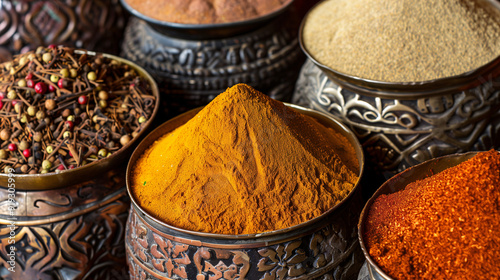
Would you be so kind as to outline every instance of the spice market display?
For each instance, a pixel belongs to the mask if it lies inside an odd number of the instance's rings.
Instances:
[[[291,2],[291,0],[247,0],[243,1],[223,0],[171,0],[167,1],[145,0],[125,0],[131,7],[139,12],[156,20],[184,24],[209,24],[228,23],[242,21],[264,16],[277,10]]]
[[[84,15],[76,17],[46,7],[58,1],[4,1],[0,1],[0,58],[7,48],[22,52],[0,66],[0,275],[0,280],[40,279],[322,279],[351,280],[364,263],[367,271],[376,265],[386,274],[379,279],[500,279],[500,156],[498,140],[500,129],[500,1],[480,0],[371,0],[102,0],[130,11],[130,18],[116,19],[138,25],[123,34],[129,42],[102,42],[122,47],[121,56],[131,53],[129,58],[60,45],[40,46],[31,41],[21,48],[21,36],[27,32],[44,40],[72,37],[79,46],[89,34],[72,28],[75,20],[92,21],[106,29],[104,18],[113,16],[102,9],[89,9],[101,1],[66,1]],[[407,167],[448,153],[460,154],[464,148],[480,152],[471,159],[407,186],[401,191],[377,197],[369,208],[364,232],[357,232],[356,224],[367,199],[389,173],[374,174],[384,166]],[[321,73],[305,73],[302,86],[292,79],[302,64],[300,47]],[[193,118],[144,146],[149,137],[159,132],[149,125],[176,124],[192,113]],[[294,84],[310,107],[288,104],[288,96],[279,92]],[[289,17],[301,24],[300,37],[287,30],[273,29]],[[158,87],[163,72],[174,78],[172,89]],[[129,149],[141,152],[108,164]],[[238,33],[237,24],[249,23],[248,33]],[[376,280],[376,270],[357,280]],[[203,106],[181,115],[198,102]],[[213,41],[198,35],[217,34]],[[314,7],[310,14],[296,7]],[[358,237],[365,240],[367,252],[360,245]],[[16,15],[5,15],[7,5]],[[280,14],[268,22],[254,23]],[[10,35],[9,46],[1,45]],[[158,119],[158,107],[165,113]],[[196,87],[211,89],[205,93]]]
[[[322,125],[312,118],[298,113],[244,84],[238,84],[223,92],[187,123],[156,141],[135,164],[132,170],[131,192],[140,206],[153,216],[173,226],[194,231],[224,234],[252,234],[281,229],[293,226],[318,216],[338,203],[347,196],[358,181],[358,170],[354,149],[344,137],[332,129]],[[169,201],[167,207],[164,200]]]
[[[0,155],[0,173],[14,167],[16,174],[30,174],[58,172],[83,166],[107,157],[129,143],[138,133],[151,116],[156,98],[152,95],[149,84],[127,65],[101,55],[89,55],[84,52],[78,52],[73,49],[59,46],[49,46],[18,56],[13,61],[0,64],[0,114],[1,118],[0,131],[1,144]]]
[[[392,194],[379,196],[369,209],[364,236],[370,255],[384,272],[394,279],[500,279],[500,205],[500,152],[493,150],[485,152],[481,152],[472,158],[464,162],[425,179],[408,184],[405,189]]]
[[[473,70],[490,62],[500,56],[500,10],[487,1],[476,0],[424,1],[405,0],[401,1],[376,0],[372,1],[354,0],[328,0],[320,3],[307,17],[304,24],[303,37],[305,46],[317,61],[341,73],[370,80],[401,83],[425,81],[458,75]]]

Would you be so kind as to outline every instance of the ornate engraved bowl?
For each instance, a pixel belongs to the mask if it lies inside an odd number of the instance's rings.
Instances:
[[[257,234],[237,235],[223,235],[190,231],[174,227],[154,218],[140,207],[135,197],[131,196],[132,204],[126,230],[126,250],[131,279],[300,279],[352,279],[356,276],[363,261],[357,238],[356,222],[363,204],[358,182],[352,192],[340,203],[320,216],[301,224],[285,229]],[[164,123],[146,137],[133,153],[127,169],[127,184],[130,196],[130,184],[131,168],[142,154],[155,140],[191,119],[200,109],[194,109]],[[316,118],[322,123],[331,127],[342,133],[355,148],[360,170],[359,175],[363,172],[363,152],[355,136],[343,125],[322,113],[288,104],[292,108]]]
[[[294,86],[290,81],[295,81],[305,58],[300,49],[297,37],[299,22],[299,12],[291,2],[279,11],[262,19],[255,19],[244,23],[244,31],[234,23],[225,25],[222,31],[212,26],[182,26],[186,28],[176,28],[174,34],[169,23],[161,22],[162,29],[158,27],[159,22],[144,16],[131,18],[126,28],[122,48],[122,56],[139,64],[154,76],[160,87],[165,117],[170,117],[207,104],[217,95],[236,83],[246,83],[276,99],[286,102],[290,101]]]
[[[73,279],[128,279],[123,241],[130,202],[126,192],[126,162],[136,145],[147,132],[159,108],[157,101],[151,117],[142,132],[125,146],[108,158],[75,169],[62,172],[32,175],[28,174],[0,174],[0,279],[42,279],[46,280]],[[135,64],[121,58],[105,54],[109,57],[131,66],[151,83],[153,93],[158,99],[159,95],[156,84],[152,77]]]
[[[302,41],[303,20],[299,36],[300,46],[308,58],[301,69],[292,100],[293,103],[324,112],[347,125],[355,133],[362,144],[368,161],[367,168],[372,168],[387,178],[411,166],[442,155],[484,150],[500,147],[500,57],[482,67],[461,75],[416,83],[392,83],[369,80],[343,74],[319,63],[307,50]]]
[[[123,39],[123,33],[128,15],[120,4],[118,0],[80,0],[68,1],[46,0],[36,1],[26,0],[18,1],[0,1],[0,50],[0,62],[10,61],[13,55],[26,52],[40,46],[46,46],[50,44],[61,44],[67,46],[114,54],[118,54],[120,50],[118,42]]]
[[[469,152],[467,153],[447,155],[426,161],[423,163],[413,166],[394,176],[381,185],[365,205],[361,213],[358,225],[359,241],[366,261],[358,276],[358,280],[393,280],[393,278],[389,277],[376,263],[371,257],[364,241],[363,234],[361,233],[365,232],[365,224],[368,216],[368,212],[371,206],[377,198],[381,195],[394,193],[403,189],[410,183],[429,177],[446,169],[457,165],[475,156],[478,152]]]

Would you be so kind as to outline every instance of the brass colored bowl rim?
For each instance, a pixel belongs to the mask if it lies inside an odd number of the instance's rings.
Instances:
[[[116,166],[120,165],[125,159],[126,154],[130,154],[133,150],[132,149],[145,134],[151,125],[159,109],[160,103],[160,96],[158,87],[152,76],[141,67],[132,61],[113,55],[105,53],[99,53],[91,51],[79,50],[75,50],[75,53],[86,54],[93,56],[100,54],[106,57],[128,65],[132,67],[137,71],[139,75],[146,79],[150,83],[152,95],[156,98],[153,112],[143,128],[136,137],[133,137],[131,141],[110,156],[71,170],[66,170],[59,173],[53,172],[42,174],[11,174],[14,181],[15,189],[20,190],[47,190],[65,187],[83,182],[94,178]],[[8,185],[9,174],[4,173],[0,173],[0,186],[7,187]]]
[[[295,0],[288,0],[288,2],[281,6],[277,9],[269,13],[256,17],[251,18],[244,20],[229,22],[222,23],[202,24],[197,24],[179,23],[159,20],[146,15],[138,11],[128,4],[126,0],[120,0],[122,5],[133,15],[145,21],[156,25],[174,29],[183,30],[197,30],[201,32],[212,29],[231,29],[237,26],[249,26],[270,20],[276,17],[288,9]]]
[[[335,211],[347,204],[360,187],[360,183],[364,170],[364,156],[361,144],[353,132],[345,125],[336,120],[329,115],[315,110],[302,107],[294,104],[284,103],[287,106],[303,114],[313,117],[325,125],[327,123],[338,132],[347,138],[354,147],[359,165],[358,181],[349,194],[340,202],[322,214],[312,219],[297,225],[283,229],[254,234],[243,234],[237,235],[200,232],[179,228],[168,224],[154,217],[141,207],[131,191],[131,177],[132,169],[137,160],[142,154],[155,140],[179,126],[172,127],[172,123],[182,125],[197,114],[203,107],[196,108],[171,119],[160,125],[142,140],[133,153],[128,164],[126,174],[126,181],[127,191],[131,200],[131,206],[138,210],[142,217],[155,223],[166,230],[197,237],[202,237],[224,240],[264,240],[274,236],[303,231],[310,231],[320,227]],[[161,228],[156,228],[161,231]]]
[[[363,237],[365,230],[365,225],[370,207],[371,207],[376,199],[381,195],[394,193],[403,189],[410,183],[419,180],[429,177],[446,169],[457,165],[473,157],[480,152],[471,152],[452,154],[432,159],[411,167],[395,175],[383,183],[366,203],[360,215],[358,226],[358,237],[362,251],[369,266],[375,269],[376,272],[386,280],[394,280],[381,269],[370,255]]]
[[[362,91],[368,95],[374,95],[382,97],[399,99],[418,98],[441,94],[446,91],[454,89],[459,91],[476,86],[485,82],[490,79],[500,75],[500,55],[489,62],[479,67],[457,75],[422,81],[412,82],[388,82],[368,79],[353,75],[343,73],[333,69],[317,60],[309,51],[306,47],[303,38],[304,27],[310,14],[326,0],[323,0],[314,5],[307,13],[302,20],[299,29],[299,43],[300,47],[307,57],[310,60],[329,78],[337,82],[342,85],[353,87]],[[500,4],[496,3],[491,3],[498,9],[500,9]]]

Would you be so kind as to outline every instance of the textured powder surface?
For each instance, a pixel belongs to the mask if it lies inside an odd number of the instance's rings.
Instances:
[[[371,256],[386,273],[396,279],[500,279],[500,153],[494,150],[477,154],[471,159],[428,178],[409,184],[404,190],[388,195],[383,195],[377,198],[370,208],[364,235]]]
[[[226,234],[249,234],[281,229],[298,224],[318,216],[338,203],[350,193],[358,179],[358,164],[354,149],[346,138],[310,117],[297,113],[284,105],[243,84],[234,86],[218,96],[186,124],[156,141],[135,164],[132,179],[132,194],[147,212],[170,225],[196,231]]]
[[[322,3],[309,14],[303,30],[303,38],[305,46],[312,56],[321,63],[341,73],[372,80],[390,82],[412,82],[425,81],[462,74],[475,69],[497,58],[500,54],[500,12],[490,3],[479,0],[402,0],[398,1],[384,0],[330,0]]]
[[[237,1],[231,0],[127,0],[126,2],[133,8],[142,14],[158,20],[169,22],[189,24],[201,24],[224,23],[241,21],[257,17],[268,14],[277,10],[292,0],[241,0]]]

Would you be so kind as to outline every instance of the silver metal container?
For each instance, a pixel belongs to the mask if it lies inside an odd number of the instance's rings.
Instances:
[[[290,228],[257,234],[235,235],[227,235],[196,232],[177,228],[156,219],[141,208],[130,191],[131,168],[147,148],[157,139],[191,119],[201,109],[195,109],[166,122],[151,133],[142,141],[132,155],[127,170],[127,185],[132,202],[126,230],[126,250],[131,279],[293,279],[355,279],[363,260],[357,237],[356,222],[363,204],[359,182],[348,196],[337,205],[318,217]],[[346,127],[323,113],[288,104],[297,111],[315,118],[323,124],[331,127],[346,137],[355,148],[360,170],[358,175],[362,176],[364,165],[362,149],[353,133]]]
[[[298,78],[292,102],[299,105],[327,113],[348,126],[355,133],[362,144],[367,158],[367,167],[372,169],[388,178],[409,167],[433,158],[449,154],[486,150],[500,147],[500,57],[477,69],[460,75],[422,82],[394,83],[369,80],[340,73],[320,63],[309,53],[302,40],[304,21],[301,26],[299,36],[300,46],[308,58],[302,68]]]
[[[170,117],[207,104],[217,95],[237,83],[246,83],[276,99],[287,102],[291,100],[294,84],[290,82],[296,80],[305,57],[300,50],[297,36],[300,20],[293,0],[275,12],[258,18],[238,22],[215,24],[179,24],[156,20],[139,13],[128,5],[125,0],[121,0],[123,5],[132,15],[126,28],[122,48],[123,57],[132,60],[143,67],[154,76],[158,83],[162,96],[164,115]]]
[[[455,166],[475,156],[478,152],[468,152],[468,153],[448,155],[427,161],[409,168],[403,172],[399,173],[388,180],[375,192],[365,205],[361,213],[358,225],[358,234],[361,247],[366,260],[358,276],[358,280],[393,280],[393,278],[389,277],[376,263],[371,257],[364,241],[363,234],[365,231],[365,226],[369,210],[374,201],[381,195],[394,193],[404,189],[408,184],[431,176],[451,167]]]
[[[125,177],[126,163],[137,144],[148,131],[158,111],[160,103],[156,102],[152,115],[141,132],[126,145],[108,157],[81,167],[59,173],[34,174],[0,174],[0,248],[0,278],[7,280],[41,279],[45,280],[108,279],[129,279],[126,267],[124,240],[125,228],[130,202],[126,192],[126,182]],[[104,54],[105,56],[131,66],[140,75],[150,82],[153,95],[158,99],[159,95],[157,85],[151,76],[136,64],[116,56]],[[15,250],[10,250],[11,246],[15,246]]]

